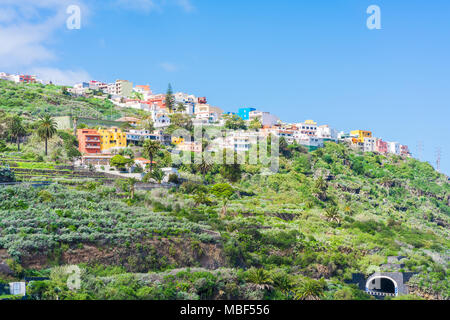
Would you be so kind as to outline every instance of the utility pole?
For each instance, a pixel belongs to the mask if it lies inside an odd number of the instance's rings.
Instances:
[[[420,160],[421,160],[423,152],[424,147],[423,142],[424,141],[418,141],[417,144],[417,159]]]
[[[436,149],[436,169],[439,173],[440,171],[441,159],[441,155],[442,151],[440,147],[439,147],[437,148]]]

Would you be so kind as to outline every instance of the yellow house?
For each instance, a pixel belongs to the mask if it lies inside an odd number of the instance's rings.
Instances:
[[[355,130],[350,132],[351,136],[357,136],[356,141],[359,142],[363,143],[365,138],[371,138],[372,136],[372,132],[370,131],[359,130]]]
[[[318,123],[313,120],[307,120],[303,123],[310,125],[318,125],[316,124]]]
[[[178,145],[183,143],[184,142],[184,138],[180,137],[172,136],[172,144]]]
[[[98,131],[100,135],[101,147],[101,151],[105,151],[110,149],[113,148],[125,148],[127,145],[126,133],[121,130],[121,129],[114,127],[113,128],[105,129],[99,129]]]

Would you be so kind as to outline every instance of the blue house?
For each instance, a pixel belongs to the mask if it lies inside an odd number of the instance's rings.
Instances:
[[[240,108],[238,111],[238,116],[239,116],[244,120],[250,120],[249,115],[251,111],[256,111],[256,109],[254,108]]]

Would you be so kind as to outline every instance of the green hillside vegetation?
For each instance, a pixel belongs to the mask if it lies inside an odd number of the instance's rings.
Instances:
[[[7,249],[10,256],[23,266],[22,273],[44,272],[53,266],[67,263],[67,256],[85,246],[101,248],[106,251],[124,249],[118,258],[105,259],[93,256],[83,262],[71,257],[71,263],[87,263],[85,273],[90,279],[77,293],[68,290],[58,293],[58,298],[150,298],[154,299],[209,298],[302,299],[301,289],[313,288],[317,298],[330,299],[338,298],[365,299],[365,294],[344,283],[354,272],[371,273],[391,255],[408,256],[405,271],[421,272],[413,282],[418,287],[444,297],[449,297],[448,261],[449,185],[446,177],[435,172],[430,165],[413,159],[356,153],[344,145],[328,143],[325,148],[308,154],[295,150],[288,158],[282,157],[280,173],[270,175],[261,174],[262,167],[245,165],[239,168],[239,179],[233,183],[236,172],[232,174],[222,166],[214,165],[207,174],[208,185],[186,182],[178,188],[148,192],[137,191],[133,201],[127,195],[127,191],[94,183],[83,183],[72,188],[56,184],[48,188],[32,190],[16,187],[0,188],[0,247]],[[54,297],[57,279],[51,279],[38,290],[41,297]],[[112,274],[106,280],[88,268],[103,262],[110,266]],[[192,259],[177,258],[181,243],[188,243],[192,250]],[[198,274],[187,268],[202,268],[212,266],[225,268],[222,272],[206,269]],[[179,168],[192,175],[201,175],[196,166]],[[166,253],[162,256],[148,254],[159,250]],[[156,278],[164,278],[163,285],[156,285]],[[227,213],[223,217],[223,206],[226,197]],[[163,241],[168,248],[157,248]],[[40,259],[35,258],[36,252],[42,253]],[[164,275],[167,269],[173,276]]]
[[[16,90],[1,88],[8,92],[25,91],[17,93],[30,116],[23,119],[26,137],[18,149],[16,136],[11,121],[20,104],[10,106],[0,103],[6,111],[0,119],[0,182],[20,181],[23,169],[38,172],[52,185],[33,188],[26,184],[0,187],[0,257],[4,256],[11,273],[0,275],[0,285],[25,276],[43,276],[51,279],[33,283],[28,289],[30,299],[291,299],[304,300],[327,299],[372,299],[368,295],[347,283],[354,273],[372,274],[392,256],[406,256],[404,271],[417,272],[410,282],[414,294],[403,298],[450,298],[449,266],[450,186],[448,177],[435,171],[430,165],[411,158],[355,151],[346,144],[326,143],[324,148],[309,153],[302,147],[281,142],[280,171],[274,174],[262,165],[220,165],[207,163],[177,166],[183,179],[169,189],[159,188],[149,191],[135,190],[135,182],[131,179],[108,184],[90,179],[70,179],[71,170],[58,167],[76,158],[77,140],[67,131],[57,131],[48,141],[48,156],[44,152],[44,140],[38,133],[42,97],[54,95],[66,99],[55,87],[10,85]],[[152,154],[156,163],[148,177],[160,176],[160,168],[171,165],[170,153],[164,147],[147,144],[140,151]],[[73,291],[67,287],[67,265],[78,265],[82,271],[81,289]],[[41,98],[31,98],[26,106],[25,93],[43,89]],[[0,101],[5,101],[5,91],[1,91]]]
[[[91,118],[110,119],[115,120],[124,116],[134,116],[142,114],[139,110],[128,108],[117,108],[108,100],[108,96],[100,92],[93,92],[87,97],[73,97],[66,93],[63,86],[35,84],[18,84],[8,81],[0,80],[0,110],[4,110],[9,112],[22,115],[29,118],[35,119],[42,114],[47,113],[53,116],[62,116],[71,115]]]

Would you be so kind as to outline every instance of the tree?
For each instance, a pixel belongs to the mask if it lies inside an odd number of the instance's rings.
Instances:
[[[14,182],[15,180],[15,175],[13,171],[8,167],[0,167],[0,182],[4,183],[5,182]]]
[[[322,178],[324,177],[319,177],[316,181],[315,185],[315,189],[314,193],[317,197],[319,200],[324,201],[327,199],[327,192],[328,186],[327,182]]]
[[[221,199],[223,203],[221,215],[223,217],[225,217],[227,213],[227,206],[229,201],[234,194],[234,190],[229,184],[224,183],[220,184],[217,184],[212,187],[210,193],[219,199]]]
[[[148,119],[144,121],[143,125],[143,129],[148,131],[150,132],[154,132],[155,130],[154,123],[152,119],[150,118],[148,118]]]
[[[170,127],[169,128],[169,133],[173,132],[179,128],[182,128],[188,131],[192,132],[193,130],[193,124],[192,120],[190,116],[185,114],[172,114],[174,115],[170,115],[171,123]]]
[[[129,164],[133,161],[130,159],[128,159],[121,155],[115,155],[115,156],[111,158],[110,163],[111,166],[116,168],[119,170],[124,170],[128,164]]]
[[[182,112],[186,111],[186,106],[182,103],[178,103],[177,106],[177,112]]]
[[[157,168],[153,170],[145,175],[144,180],[144,181],[148,182],[150,179],[154,179],[157,183],[161,184],[161,183],[165,176],[164,172],[161,169]]]
[[[213,202],[211,200],[206,193],[201,190],[197,190],[194,196],[194,206],[196,207],[200,205],[201,204],[209,205]]]
[[[309,279],[304,279],[300,284],[295,290],[295,299],[298,300],[320,300],[323,295],[324,287],[323,283],[320,281]]]
[[[123,156],[127,156],[131,159],[134,159],[134,153],[132,149],[128,148],[124,148],[119,151],[119,154]]]
[[[48,114],[42,116],[39,121],[38,124],[38,136],[45,141],[45,154],[47,157],[48,153],[48,140],[52,138],[53,136],[57,131],[57,125],[53,118]]]
[[[238,130],[242,129],[243,130],[247,129],[247,127],[244,120],[240,117],[236,115],[233,115],[227,119],[225,124],[225,128],[227,129],[234,130]]]
[[[171,84],[169,83],[166,95],[165,102],[167,110],[168,110],[171,114],[175,107],[175,99],[173,95],[173,92]]]
[[[155,155],[160,151],[161,147],[161,145],[159,141],[147,140],[144,143],[143,148],[144,154],[149,157],[150,161],[150,172],[154,171],[153,170],[153,160]]]
[[[289,148],[289,146],[285,138],[283,137],[282,136],[279,140],[279,148],[280,152],[285,158],[290,159],[292,156],[292,152]]]
[[[7,150],[7,146],[5,142],[2,140],[0,140],[0,152],[3,152]]]
[[[69,94],[68,90],[66,86],[63,86],[61,89],[61,93],[64,95],[69,95]]]
[[[213,165],[213,163],[212,163],[203,157],[202,162],[199,164],[197,164],[197,171],[201,173],[203,177],[204,182],[205,180],[205,175],[212,169]]]
[[[224,178],[229,180],[231,182],[236,182],[240,180],[241,179],[242,171],[241,165],[238,162],[238,155],[235,151],[234,156],[234,160],[232,164],[227,164],[226,157],[226,152],[224,152],[223,157],[223,164],[220,169],[220,173]]]
[[[130,192],[130,198],[133,200],[135,196],[135,186],[138,181],[137,179],[133,178],[129,178],[128,177],[127,182]]]
[[[8,125],[8,129],[10,136],[14,139],[17,144],[17,148],[19,152],[20,150],[20,142],[22,137],[26,135],[26,130],[24,126],[23,127],[22,119],[20,116],[16,115],[10,119]]]
[[[131,99],[142,100],[140,101],[144,100],[144,96],[143,94],[139,92],[133,91],[131,95]]]
[[[259,118],[255,118],[251,120],[249,124],[249,129],[256,130],[261,129],[262,127],[262,126],[261,122]]]

